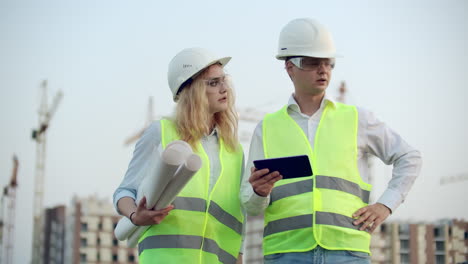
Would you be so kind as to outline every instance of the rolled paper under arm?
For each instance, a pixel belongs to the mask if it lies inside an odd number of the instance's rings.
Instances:
[[[201,168],[202,162],[201,158],[195,154],[191,154],[183,165],[177,171],[174,176],[164,190],[163,193],[157,203],[155,209],[158,210],[162,209],[170,205],[174,201],[176,197],[198,170]]]
[[[161,155],[161,158],[156,161],[155,165],[150,165],[148,176],[144,178],[138,189],[136,203],[138,204],[140,200],[144,197],[146,197],[146,209],[152,209],[155,205],[162,193],[167,184],[168,184],[174,175],[177,170],[185,161],[184,156],[185,153],[182,153],[176,149],[172,148],[166,148]]]
[[[138,226],[132,234],[131,233],[127,239],[127,246],[130,247],[134,247],[137,245],[139,237],[151,226]]]
[[[190,180],[202,166],[202,161],[200,157],[195,154],[191,154],[187,159],[185,163],[181,166],[167,186],[156,205],[156,210],[162,209],[170,205],[175,199],[178,194],[186,185]],[[134,247],[137,243],[139,238],[150,226],[139,226],[128,238],[127,245],[130,247]]]
[[[121,241],[125,240],[133,233],[137,230],[138,226],[136,226],[126,217],[122,217],[118,222],[115,228],[114,232],[117,239]]]
[[[159,155],[158,151],[156,148],[153,153],[153,158],[157,160],[157,162],[152,164],[148,168],[149,171],[147,175],[143,180],[138,189],[136,203],[138,204],[143,197],[146,197],[146,207],[149,209],[154,208],[163,191],[174,176],[179,168],[183,167],[188,156],[192,154],[192,150],[189,144],[183,141],[178,140],[170,143],[161,154],[161,158],[158,160],[154,155]],[[137,226],[133,225],[127,217],[123,217],[119,221],[114,231],[117,239],[122,240],[126,239],[137,230]]]

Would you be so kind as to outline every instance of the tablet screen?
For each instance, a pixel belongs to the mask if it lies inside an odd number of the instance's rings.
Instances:
[[[257,169],[261,169],[268,168],[270,172],[279,171],[283,178],[284,179],[312,176],[312,169],[310,165],[309,159],[307,155],[301,155],[297,156],[292,156],[276,158],[257,160],[253,161],[254,165]]]

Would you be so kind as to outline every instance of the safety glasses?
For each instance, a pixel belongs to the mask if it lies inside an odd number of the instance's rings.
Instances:
[[[218,77],[210,79],[205,79],[204,81],[207,86],[213,88],[217,88],[223,86],[227,81],[228,76],[226,75],[224,76]]]
[[[324,58],[302,57],[294,57],[289,59],[295,66],[303,70],[308,71],[312,71],[316,70],[321,66],[322,66],[327,70],[332,70],[335,66],[335,61],[334,59]]]

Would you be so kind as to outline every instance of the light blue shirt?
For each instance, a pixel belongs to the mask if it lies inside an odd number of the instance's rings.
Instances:
[[[137,141],[134,152],[125,176],[120,185],[115,191],[113,195],[113,202],[116,209],[120,213],[117,206],[117,202],[124,197],[129,197],[136,200],[138,187],[147,174],[147,169],[155,159],[159,159],[162,152],[161,139],[161,126],[159,121],[155,121],[147,128],[141,138]],[[219,147],[217,131],[214,129],[211,134],[206,136],[201,139],[201,143],[209,159],[210,165],[210,171],[209,190],[211,190],[218,179],[221,171],[219,156]],[[244,157],[243,157],[241,174],[240,176],[241,180],[244,168]],[[156,147],[158,151],[154,151]]]

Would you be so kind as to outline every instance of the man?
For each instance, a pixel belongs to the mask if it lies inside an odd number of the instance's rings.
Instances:
[[[294,91],[286,106],[277,112],[266,115],[256,128],[252,139],[247,166],[252,168],[244,173],[240,200],[250,216],[264,213],[265,221],[263,245],[265,264],[278,263],[370,263],[370,235],[404,200],[420,170],[421,164],[421,154],[411,147],[396,133],[366,110],[336,102],[326,94],[335,63],[336,52],[330,32],[316,20],[305,18],[291,20],[280,33],[277,59],[285,61],[285,68],[294,86]],[[252,166],[254,160],[308,154],[313,172],[313,176],[283,180],[278,171],[258,170]],[[375,204],[369,204],[369,195],[372,187],[369,183],[368,154],[379,157],[385,164],[393,164],[393,175],[385,191]]]

